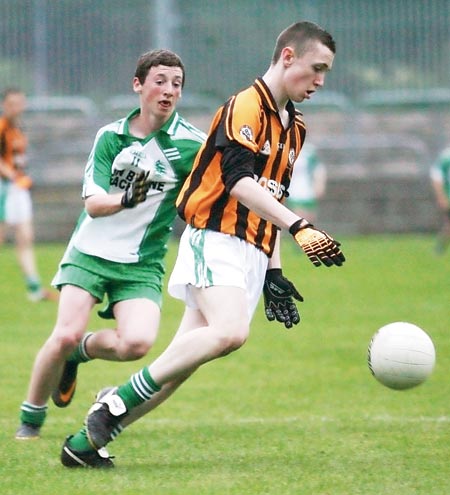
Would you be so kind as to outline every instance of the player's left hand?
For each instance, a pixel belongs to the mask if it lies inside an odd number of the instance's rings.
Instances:
[[[312,263],[316,266],[324,265],[328,267],[333,266],[341,266],[345,261],[345,257],[340,248],[340,243],[335,240],[324,231],[316,229],[312,224],[306,223],[304,219],[300,219],[292,224],[289,231],[293,236],[298,245],[302,248]]]
[[[139,170],[136,174],[133,181],[123,195],[121,201],[122,206],[125,208],[133,208],[137,205],[145,201],[147,196],[147,193],[149,189],[150,183],[148,179],[149,175],[149,171]]]
[[[287,278],[282,275],[282,269],[267,269],[263,290],[265,310],[266,317],[270,321],[276,320],[284,324],[287,329],[289,329],[300,322],[300,316],[293,298],[303,303],[303,298],[292,283]]]

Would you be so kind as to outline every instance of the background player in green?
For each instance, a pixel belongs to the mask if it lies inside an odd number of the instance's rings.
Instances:
[[[306,143],[302,149],[294,164],[289,190],[289,194],[286,205],[301,217],[304,217],[313,222],[317,220],[319,201],[324,195],[326,187],[326,172],[325,165],[320,161],[315,147]]]
[[[438,158],[431,168],[430,172],[432,184],[436,199],[437,205],[441,213],[441,228],[438,234],[435,249],[437,254],[443,254],[445,251],[450,241],[450,146],[442,151]]]
[[[78,364],[95,358],[117,361],[135,360],[145,355],[155,340],[159,326],[162,284],[166,246],[176,212],[175,201],[183,181],[191,169],[194,158],[204,139],[204,134],[179,116],[175,109],[182,92],[185,76],[184,66],[179,56],[165,49],[146,53],[139,58],[133,82],[133,91],[139,95],[140,106],[126,117],[101,128],[98,132],[86,166],[83,187],[85,206],[53,282],[61,291],[57,319],[53,332],[38,353],[34,364],[26,401],[22,403],[20,417],[21,423],[16,435],[17,439],[38,438],[46,416],[47,404],[50,394],[58,407],[66,407],[73,397]],[[85,334],[91,309],[108,295],[109,305],[103,315],[110,318],[113,313],[116,320],[116,328]]]
[[[283,190],[267,178],[277,178],[288,189],[290,171],[302,145],[304,125],[294,109],[293,102],[307,99],[322,86],[334,60],[335,44],[331,35],[315,24],[300,21],[288,27],[278,37],[270,66],[262,78],[258,78],[252,86],[239,92],[217,111],[205,143],[197,156],[192,170],[181,191],[177,201],[178,212],[188,223],[180,241],[177,260],[168,285],[169,293],[185,301],[185,311],[177,333],[165,350],[147,367],[136,373],[122,386],[100,392],[85,421],[85,426],[77,434],[66,439],[61,454],[61,463],[68,467],[113,467],[110,459],[101,457],[104,446],[119,434],[122,428],[161,403],[181,383],[203,364],[237,350],[248,339],[250,323],[262,292],[264,292],[266,315],[269,320],[277,319],[289,328],[300,320],[293,298],[299,295],[292,283],[282,275],[280,245],[281,228],[288,230],[315,266],[341,266],[346,260],[337,242],[283,205]],[[99,451],[96,464],[85,462],[93,448]],[[210,223],[203,227],[194,222],[202,222],[206,217]],[[270,240],[266,246],[262,241],[265,235]],[[237,223],[244,220],[247,230]]]

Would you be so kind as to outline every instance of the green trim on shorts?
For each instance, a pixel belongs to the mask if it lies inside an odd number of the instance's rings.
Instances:
[[[189,242],[194,255],[195,263],[195,276],[196,286],[207,287],[214,285],[212,272],[206,262],[204,255],[204,249],[206,230],[204,229],[200,229],[192,228],[189,237]]]

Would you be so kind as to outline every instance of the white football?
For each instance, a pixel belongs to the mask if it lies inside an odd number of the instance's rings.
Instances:
[[[405,322],[394,322],[381,327],[373,336],[368,348],[368,365],[374,377],[382,384],[393,389],[400,390],[412,388],[424,382],[431,374],[435,364],[435,347],[429,335],[419,327],[413,324]]]

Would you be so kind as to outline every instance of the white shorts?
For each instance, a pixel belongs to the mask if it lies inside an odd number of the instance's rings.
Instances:
[[[10,225],[15,225],[31,221],[32,217],[32,203],[30,191],[19,187],[12,183],[7,183],[3,180],[2,191],[2,195],[4,195],[4,211],[1,220]]]
[[[247,295],[248,303],[248,313],[250,321],[254,313],[262,292],[268,262],[268,258],[266,254],[251,244],[237,237],[205,229],[197,229],[188,225],[181,236],[177,259],[168,283],[168,291],[173,297],[183,300],[187,306],[196,309],[197,306],[190,290],[191,286],[202,288],[213,286],[225,286],[238,287],[244,289]]]

